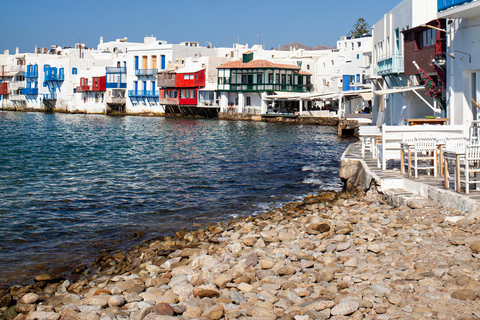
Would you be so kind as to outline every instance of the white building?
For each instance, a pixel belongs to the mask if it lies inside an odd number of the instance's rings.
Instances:
[[[447,116],[450,120],[450,124],[468,124],[473,120],[480,120],[480,115],[478,106],[480,102],[480,21],[480,1],[464,0],[451,0],[449,1],[442,1],[442,5],[439,8],[438,17],[447,19],[447,106]]]
[[[377,126],[385,123],[392,125],[403,125],[406,118],[413,118],[427,114],[434,116],[442,116],[441,110],[432,110],[430,106],[433,105],[433,99],[426,97],[426,103],[418,96],[425,96],[425,92],[415,79],[410,79],[404,75],[404,41],[402,31],[425,24],[436,19],[437,5],[437,0],[404,0],[374,25],[372,30],[373,42],[373,66],[370,76],[374,84],[373,117],[373,121]]]

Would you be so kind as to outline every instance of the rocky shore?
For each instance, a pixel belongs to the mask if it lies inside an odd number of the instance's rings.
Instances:
[[[96,320],[133,319],[137,320],[170,319],[298,319],[480,319],[480,226],[474,215],[470,216],[426,202],[413,202],[410,207],[391,207],[379,194],[370,191],[366,194],[323,192],[262,215],[215,225],[192,232],[179,232],[174,236],[149,242],[125,252],[103,253],[91,267],[77,266],[68,277],[45,274],[36,276],[34,285],[14,287],[0,293],[0,316],[7,319]]]

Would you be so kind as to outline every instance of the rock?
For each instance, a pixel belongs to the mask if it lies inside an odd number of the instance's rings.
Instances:
[[[319,271],[316,275],[316,282],[318,283],[322,281],[330,282],[331,281],[334,279],[334,271],[332,270],[322,270],[324,271]]]
[[[228,283],[232,281],[233,278],[231,274],[226,273],[222,273],[217,277],[215,277],[214,282],[217,287],[221,289],[225,288]]]
[[[382,284],[372,284],[371,287],[374,292],[376,297],[385,297],[390,294],[391,290],[391,289],[387,287]]]
[[[253,286],[251,286],[251,285],[244,282],[243,282],[239,284],[237,288],[240,290],[248,293],[254,291]]]
[[[108,306],[113,307],[120,307],[125,304],[126,301],[124,297],[120,295],[114,295],[110,297],[108,301]]]
[[[477,297],[476,293],[474,291],[468,290],[460,290],[452,293],[451,296],[452,298],[460,300],[475,300]]]
[[[258,255],[255,253],[251,253],[247,258],[245,262],[245,266],[248,268],[249,266],[253,266],[254,267],[258,264],[259,260]]]
[[[469,246],[470,250],[477,254],[480,253],[480,243],[473,243],[473,244]]]
[[[380,253],[381,251],[381,246],[378,244],[372,244],[367,247],[367,250],[372,252],[375,253]]]
[[[285,275],[292,275],[296,273],[296,269],[291,267],[282,267],[277,270],[278,274],[282,276]]]
[[[333,301],[321,301],[315,304],[315,310],[317,311],[321,311],[326,309],[330,309],[334,307],[337,304]]]
[[[39,295],[34,293],[27,293],[21,298],[20,303],[27,304],[33,304],[37,302],[39,298]]]
[[[175,312],[174,311],[173,307],[169,306],[171,305],[167,303],[159,303],[155,305],[154,310],[156,314],[160,315],[164,315],[173,316]]]
[[[265,260],[260,260],[259,263],[261,268],[264,269],[270,269],[274,267],[275,266],[275,262],[271,260],[263,259]]]
[[[317,235],[321,233],[325,233],[330,231],[331,227],[326,223],[313,223],[307,226],[307,233],[314,235]]]
[[[252,311],[252,317],[257,319],[268,320],[273,320],[277,319],[277,317],[275,313],[272,309],[270,309],[259,307],[254,307]]]
[[[193,293],[201,299],[206,297],[211,298],[218,297],[220,296],[220,292],[216,290],[212,289],[207,289],[195,288]]]
[[[243,244],[250,247],[253,247],[257,241],[257,238],[253,236],[247,236],[242,239]]]
[[[11,304],[12,300],[12,295],[8,293],[4,294],[0,294],[0,308],[4,307],[8,307]]]
[[[353,313],[357,310],[359,309],[359,305],[357,302],[353,301],[347,301],[349,302],[344,302],[339,304],[332,308],[331,313],[332,315],[337,316],[341,316],[348,315]]]
[[[202,315],[202,317],[206,317],[207,319],[216,320],[222,318],[224,311],[223,307],[220,305],[213,305],[205,310]]]
[[[60,318],[60,314],[59,313],[51,312],[36,311],[29,313],[25,319],[28,320],[35,320],[39,319],[46,320],[57,320]]]
[[[203,311],[201,308],[195,305],[193,306],[188,306],[182,316],[193,319],[194,318],[198,318],[202,315]]]
[[[349,249],[351,247],[351,243],[349,242],[344,242],[346,243],[341,243],[337,245],[336,250],[338,252],[344,251]]]
[[[237,304],[239,304],[247,302],[247,300],[245,296],[239,292],[235,291],[230,291],[229,297],[231,300]]]

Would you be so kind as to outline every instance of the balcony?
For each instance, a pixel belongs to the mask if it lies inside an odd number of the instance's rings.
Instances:
[[[159,96],[159,92],[155,90],[130,90],[128,91],[128,95],[129,97],[144,98],[158,98]]]
[[[57,72],[51,72],[47,73],[46,71],[45,76],[45,81],[64,81],[64,74],[65,73],[61,72],[57,74]]]
[[[76,91],[77,93],[82,92],[86,92],[90,91],[90,86],[88,85],[81,85],[76,87]]]
[[[138,69],[136,70],[135,71],[135,75],[140,76],[153,76],[157,74],[157,69]]]
[[[24,88],[26,85],[26,81],[11,81],[9,82],[10,90],[14,91],[15,90],[19,90],[17,89]]]
[[[8,90],[8,83],[0,83],[0,95],[8,95],[9,91]]]
[[[475,1],[473,0],[438,0],[438,11],[446,10],[447,9],[464,4],[470,2]]]
[[[260,91],[280,91],[300,93],[310,92],[313,85],[293,84],[231,84],[229,85],[219,85],[219,90],[230,91],[241,91],[245,92]]]
[[[22,94],[25,95],[38,95],[38,88],[22,88]]]
[[[26,70],[28,71],[24,72],[24,78],[38,78],[38,71],[36,70]]]
[[[44,94],[43,97],[44,100],[56,100],[57,98],[57,97],[56,93],[52,93],[48,94]]]
[[[106,74],[126,74],[126,67],[106,67]]]
[[[379,75],[396,74],[403,73],[404,71],[404,56],[400,54],[393,54],[395,55],[390,55],[378,58],[378,63],[377,61],[378,68],[377,72],[378,74]]]
[[[126,89],[127,86],[126,83],[106,83],[106,88],[109,89]]]

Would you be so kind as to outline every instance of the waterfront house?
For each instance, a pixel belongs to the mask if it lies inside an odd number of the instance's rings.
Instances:
[[[418,81],[418,77],[413,74],[405,75],[405,49],[411,50],[422,49],[417,47],[407,39],[409,43],[405,44],[403,32],[426,24],[436,20],[437,0],[404,0],[388,13],[374,25],[372,30],[373,42],[373,61],[374,67],[371,71],[370,76],[374,86],[373,113],[373,121],[377,126],[385,123],[391,125],[401,125],[405,124],[405,119],[428,115],[435,117],[444,116],[442,109],[435,105],[434,99],[425,95],[426,91],[425,86]],[[419,31],[424,29],[415,29],[411,32]],[[435,45],[430,42],[426,47]],[[410,64],[406,70],[410,70]],[[412,33],[406,32],[407,36]],[[423,69],[428,67],[422,65]],[[437,37],[442,36],[436,33]],[[407,62],[413,65],[412,61]]]
[[[475,120],[480,120],[479,106],[480,102],[480,59],[479,55],[480,49],[480,1],[466,0],[438,0],[438,19],[446,19],[447,53],[446,61],[447,65],[447,88],[446,92],[447,110],[447,115],[452,124],[468,124]]]
[[[227,112],[264,114],[268,111],[272,112],[291,113],[299,111],[298,101],[280,101],[277,105],[274,101],[270,106],[267,106],[266,97],[268,93],[275,93],[280,96],[283,93],[304,93],[308,92],[312,89],[311,80],[312,74],[302,70],[300,66],[290,61],[282,60],[280,64],[274,59],[254,59],[254,50],[243,54],[242,60],[236,60],[228,62],[217,67],[218,71],[218,88],[220,99],[220,112]]]

